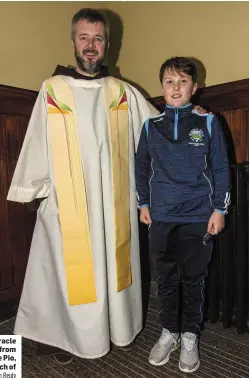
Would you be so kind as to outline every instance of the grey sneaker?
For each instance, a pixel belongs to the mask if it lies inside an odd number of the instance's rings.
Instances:
[[[152,349],[149,356],[149,361],[152,365],[156,366],[160,366],[166,364],[169,360],[170,355],[172,351],[176,350],[180,345],[179,340],[179,334],[175,333],[170,333],[170,331],[164,328],[160,337]]]
[[[181,349],[179,365],[179,369],[183,372],[187,373],[191,373],[195,371],[199,368],[200,364],[199,354],[198,347],[198,335],[189,332],[185,332],[185,333],[181,335]]]

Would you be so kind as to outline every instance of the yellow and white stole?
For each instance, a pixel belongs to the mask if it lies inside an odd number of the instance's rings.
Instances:
[[[61,227],[63,251],[68,294],[69,305],[76,305],[97,302],[96,286],[94,276],[94,270],[87,204],[86,190],[81,158],[76,112],[72,90],[69,84],[57,75],[46,81],[46,91],[48,110],[48,120],[51,140],[56,189],[58,201],[59,215]],[[117,291],[120,292],[131,285],[130,246],[130,230],[129,167],[129,145],[128,141],[129,135],[128,110],[126,93],[122,81],[111,77],[105,79],[104,90],[109,130],[109,136],[111,155],[114,215]]]

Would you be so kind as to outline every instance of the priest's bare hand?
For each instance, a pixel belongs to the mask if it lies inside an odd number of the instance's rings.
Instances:
[[[199,105],[195,105],[197,106],[194,106],[194,110],[198,113],[201,114],[205,114],[209,112],[206,112],[208,111]],[[212,114],[210,111],[209,113]]]
[[[150,225],[152,222],[150,214],[149,209],[148,207],[141,207],[140,210],[140,221],[145,224]]]
[[[221,213],[217,211],[214,211],[211,216],[209,220],[208,225],[207,232],[212,235],[216,235],[224,228],[225,224],[225,216]]]

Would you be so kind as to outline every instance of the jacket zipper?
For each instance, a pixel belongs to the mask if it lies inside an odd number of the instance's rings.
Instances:
[[[177,140],[178,138],[178,109],[175,109],[175,114],[174,129],[174,140]]]

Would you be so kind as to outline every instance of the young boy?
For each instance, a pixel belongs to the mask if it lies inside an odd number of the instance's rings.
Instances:
[[[180,370],[187,373],[195,372],[199,367],[198,336],[203,318],[204,284],[212,249],[211,236],[219,233],[224,227],[224,216],[230,203],[230,176],[226,148],[221,128],[216,117],[210,114],[201,115],[194,112],[190,99],[197,89],[197,68],[188,58],[176,57],[165,61],[160,70],[160,79],[166,104],[164,113],[145,122],[141,134],[136,157],[136,182],[140,208],[140,221],[149,225],[150,251],[153,266],[156,270],[157,280],[157,292],[161,307],[160,321],[163,328],[161,336],[151,351],[148,361],[153,365],[162,365],[168,362],[171,352],[181,346],[179,366]]]

